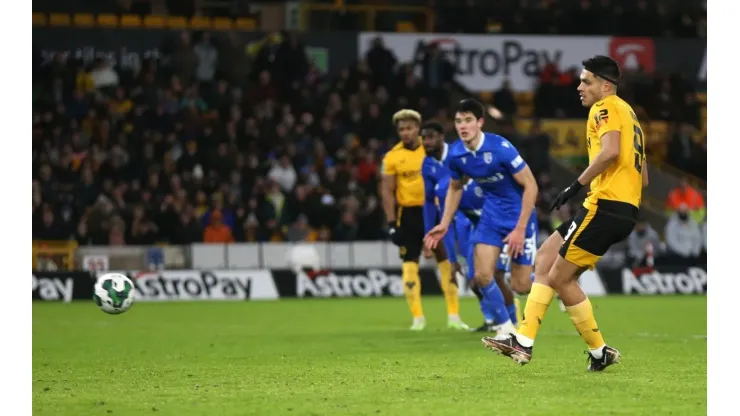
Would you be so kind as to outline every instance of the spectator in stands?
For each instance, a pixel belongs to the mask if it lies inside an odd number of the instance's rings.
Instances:
[[[210,224],[205,229],[203,237],[203,241],[206,243],[230,243],[234,242],[232,231],[230,227],[222,222],[223,217],[220,211],[214,211],[210,217]]]
[[[684,264],[692,264],[696,263],[701,253],[703,244],[701,231],[697,223],[691,217],[687,205],[682,203],[668,221],[665,232],[666,243],[668,254],[672,263]]]
[[[669,215],[678,210],[681,205],[687,207],[689,214],[695,223],[703,223],[706,215],[706,207],[704,199],[701,193],[694,188],[684,179],[682,179],[680,186],[672,190],[669,194],[666,201],[666,213]]]
[[[297,178],[297,174],[295,169],[288,154],[284,154],[280,157],[278,162],[273,164],[273,166],[268,173],[268,177],[279,185],[283,192],[291,192],[296,184]]]
[[[366,54],[365,59],[370,69],[375,86],[385,86],[390,85],[394,77],[394,72],[397,62],[397,60],[393,52],[386,48],[381,37],[378,37],[372,40],[372,46]]]
[[[692,174],[697,171],[698,164],[697,161],[697,155],[701,155],[699,147],[693,140],[694,128],[690,123],[680,123],[680,127],[673,135],[668,147],[668,152],[667,159],[668,163],[681,170]],[[704,153],[702,158],[706,159],[706,153]]]
[[[212,43],[210,34],[206,32],[202,36],[201,40],[194,46],[193,50],[197,58],[197,64],[195,76],[197,81],[201,84],[201,91],[208,91],[208,87],[214,80],[214,79],[218,65],[219,55],[218,51]]]
[[[507,78],[502,84],[501,88],[493,94],[493,100],[492,104],[508,118],[510,118],[516,115],[517,105],[512,88],[511,87],[510,82]]]
[[[652,267],[655,259],[662,251],[662,243],[658,234],[646,220],[640,219],[636,224],[634,229],[628,238],[627,243],[627,254],[628,260],[633,267]]]

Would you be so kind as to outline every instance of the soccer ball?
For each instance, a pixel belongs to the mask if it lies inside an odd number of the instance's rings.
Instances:
[[[125,312],[132,306],[134,298],[134,284],[126,275],[115,273],[108,273],[98,278],[94,286],[94,291],[93,298],[98,307],[105,312],[111,314],[119,314]]]

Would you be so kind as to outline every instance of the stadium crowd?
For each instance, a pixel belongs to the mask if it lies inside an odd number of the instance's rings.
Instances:
[[[33,146],[33,238],[44,240],[75,240],[80,244],[135,244],[250,241],[340,241],[384,239],[384,221],[377,194],[379,159],[396,140],[389,116],[401,107],[418,109],[424,117],[444,120],[453,135],[446,89],[453,71],[441,72],[445,77],[415,77],[411,65],[397,63],[391,52],[379,45],[362,60],[333,79],[326,78],[310,63],[298,37],[285,34],[269,34],[248,56],[229,49],[236,46],[205,33],[195,38],[183,31],[172,47],[168,62],[148,60],[137,73],[113,67],[101,59],[89,65],[60,56],[34,71]],[[511,122],[503,121],[500,130],[515,143],[536,174],[540,185],[538,208],[542,233],[549,233],[572,213],[575,204],[551,215],[546,208],[558,192],[548,176],[550,138],[535,126],[530,132],[516,132]],[[694,124],[693,112],[682,100],[688,91],[680,79],[656,79],[639,84],[670,89],[671,111],[663,112],[651,89],[630,88],[638,104],[650,116]],[[548,68],[536,93],[537,116],[572,116],[584,110],[574,107],[560,108],[558,96],[575,93],[573,74]],[[496,92],[497,106],[505,102],[506,89]],[[516,110],[502,106],[502,112],[510,114]]]

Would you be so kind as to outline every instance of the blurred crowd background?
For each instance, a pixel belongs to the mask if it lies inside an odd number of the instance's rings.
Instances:
[[[344,241],[385,239],[384,218],[378,196],[378,162],[397,140],[390,118],[397,109],[409,107],[445,123],[453,140],[450,85],[456,80],[453,65],[431,47],[420,63],[401,62],[379,39],[367,54],[333,78],[319,71],[307,54],[299,33],[275,32],[248,46],[225,33],[185,31],[174,33],[159,59],[145,60],[139,69],[116,67],[101,58],[89,63],[59,54],[49,61],[35,60],[33,78],[33,238],[39,240],[74,240],[81,245],[116,245],[187,244],[197,242]],[[630,36],[703,37],[706,32],[706,7],[702,2],[581,0],[404,1],[437,9],[436,31],[476,33],[615,34]],[[577,98],[578,68],[561,68],[546,65],[527,103],[507,86],[479,97],[497,110],[496,130],[516,145],[537,176],[540,187],[538,210],[542,234],[548,234],[573,212],[577,202],[551,215],[546,209],[559,190],[551,177],[550,136],[540,128],[539,119],[587,117]],[[706,178],[706,131],[694,81],[677,74],[650,74],[638,68],[626,72],[619,94],[633,104],[643,125],[651,119],[666,122],[668,142],[655,152],[670,165],[691,177]],[[706,254],[706,204],[702,195],[687,181],[670,193],[664,204],[669,220],[662,230],[643,220],[621,251],[627,260],[638,266],[662,259],[693,262]],[[230,16],[254,15],[255,2],[231,1],[228,8],[202,7],[202,1],[116,1],[92,2],[67,0],[60,2],[37,2],[51,11],[62,6],[145,14],[155,11],[186,15],[206,13]],[[330,15],[331,30],[359,30],[359,17],[341,9]],[[525,112],[533,121],[529,130],[518,129],[516,121]],[[414,65],[421,66],[421,76],[415,75]]]

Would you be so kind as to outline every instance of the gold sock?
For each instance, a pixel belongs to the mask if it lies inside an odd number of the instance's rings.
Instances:
[[[595,320],[593,313],[593,309],[590,301],[587,297],[584,301],[574,306],[566,307],[566,309],[578,331],[581,336],[588,345],[591,350],[603,347],[605,344],[601,333]]]
[[[446,302],[448,315],[459,315],[459,300],[457,280],[452,271],[451,263],[447,260],[438,263],[438,267],[440,275],[440,283]]]
[[[418,263],[412,262],[404,262],[402,265],[402,277],[406,299],[410,310],[414,318],[422,317],[423,313],[421,299],[421,287],[419,275],[419,268]]]
[[[521,324],[517,332],[522,335],[532,340],[534,340],[550,304],[555,294],[554,289],[546,285],[538,283],[533,283],[531,290],[527,299]]]

